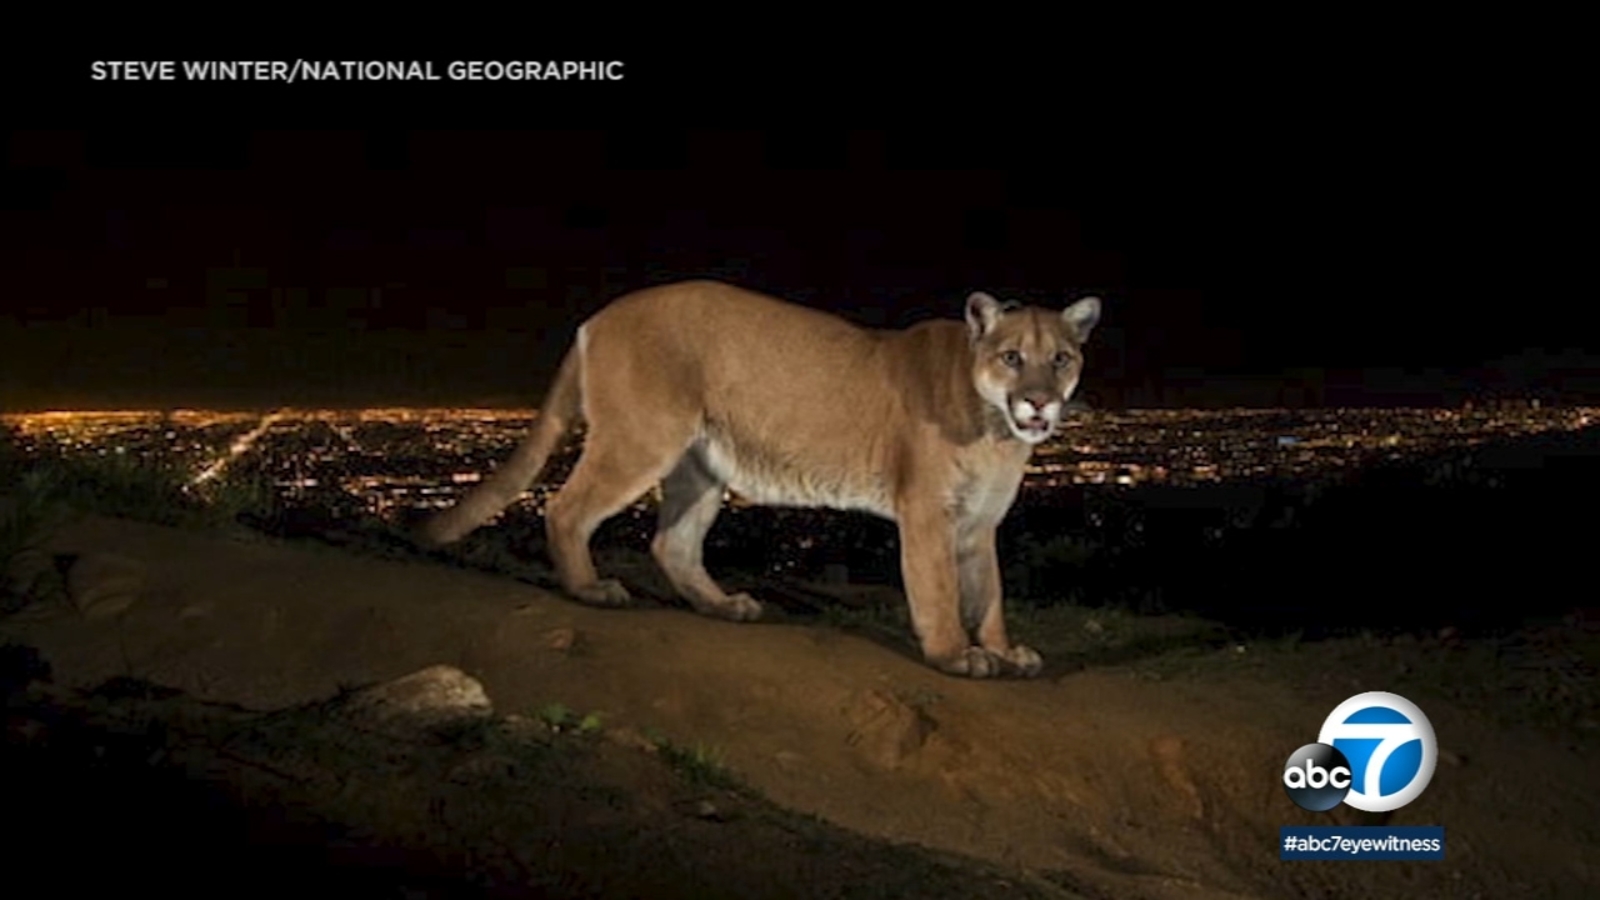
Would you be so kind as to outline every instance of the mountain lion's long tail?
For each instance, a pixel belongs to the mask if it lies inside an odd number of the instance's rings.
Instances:
[[[418,535],[423,544],[439,546],[457,541],[489,520],[516,500],[542,472],[550,455],[577,418],[581,408],[580,349],[575,345],[566,355],[530,433],[518,446],[509,459],[453,506],[432,517],[423,524]]]

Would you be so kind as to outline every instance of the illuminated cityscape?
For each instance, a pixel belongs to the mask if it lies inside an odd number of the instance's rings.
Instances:
[[[390,518],[404,509],[443,508],[507,457],[537,414],[529,409],[368,409],[364,410],[280,410],[269,413],[177,410],[122,412],[48,412],[0,417],[17,430],[23,451],[117,457],[136,463],[174,467],[195,484],[237,469],[268,480],[282,496]],[[1519,435],[1581,428],[1600,422],[1600,408],[1542,408],[1535,402],[1454,409],[1198,410],[1141,410],[1077,413],[1058,437],[1038,450],[1024,485],[1024,494],[1075,485],[1131,486],[1153,482],[1178,486],[1243,479],[1313,479],[1392,460]],[[521,501],[536,513],[562,482],[582,443],[577,433],[552,460],[549,471]],[[646,495],[634,511],[649,509],[655,498]]]

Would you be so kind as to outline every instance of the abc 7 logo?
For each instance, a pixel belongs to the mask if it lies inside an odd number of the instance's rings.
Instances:
[[[1290,755],[1283,772],[1283,784],[1291,800],[1304,809],[1321,812],[1332,809],[1342,802],[1365,812],[1389,812],[1410,803],[1428,786],[1437,761],[1437,745],[1431,723],[1415,704],[1390,692],[1367,692],[1344,701],[1326,718],[1317,743],[1307,744]]]

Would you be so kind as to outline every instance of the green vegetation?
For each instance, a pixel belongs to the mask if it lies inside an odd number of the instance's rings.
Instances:
[[[66,454],[24,455],[19,449],[14,429],[0,426],[0,613],[12,612],[65,592],[62,575],[44,550],[53,535],[76,515],[90,513],[202,530],[218,530],[268,522],[280,515],[282,508],[269,483],[258,475],[227,475],[197,487],[189,486],[186,474],[171,463],[152,463],[120,454]]]
[[[892,643],[904,643],[909,641],[910,616],[905,604],[876,604],[860,606],[851,606],[842,604],[823,606],[815,619],[818,624]]]
[[[728,769],[720,752],[700,742],[690,746],[681,745],[666,739],[659,739],[654,742],[659,756],[690,783],[697,786],[744,792],[751,790]]]
[[[1136,677],[1196,683],[1241,680],[1287,684],[1310,702],[1333,704],[1359,689],[1394,690],[1426,707],[1440,704],[1471,711],[1489,727],[1501,730],[1533,728],[1566,735],[1590,733],[1600,729],[1600,634],[1566,627],[1528,628],[1510,635],[1462,639],[1450,631],[1383,634],[1367,631],[1355,636],[1308,640],[1299,635],[1214,642],[1209,645],[1178,642],[1164,651],[1132,659],[1125,668]]]
[[[281,507],[271,486],[262,476],[229,474],[193,487],[187,472],[172,462],[144,460],[121,454],[52,454],[23,459],[12,446],[0,454],[0,494],[21,490],[29,493],[33,503],[60,507],[63,511],[106,515],[162,524],[207,529],[235,525],[246,519],[269,521]],[[0,444],[13,443],[0,436]]]
[[[48,541],[65,520],[65,509],[56,499],[60,492],[60,472],[27,468],[19,452],[11,429],[0,426],[0,613],[14,612],[59,587],[50,577],[52,573],[45,550]]]
[[[1031,534],[1021,534],[1017,539],[1004,564],[1004,579],[1010,597],[1040,603],[1058,602],[1068,598],[1064,595],[1082,580],[1071,577],[1083,569],[1104,550],[1098,543],[1071,535],[1049,535],[1041,537]]]
[[[0,612],[12,612],[53,591],[59,579],[51,580],[52,571],[45,550],[46,543],[65,520],[65,509],[53,499],[57,490],[49,472],[30,472],[20,476],[0,500]]]
[[[599,732],[603,726],[600,714],[593,712],[580,717],[566,705],[559,703],[551,703],[539,711],[537,718],[553,731],[559,733],[567,733],[590,734]]]

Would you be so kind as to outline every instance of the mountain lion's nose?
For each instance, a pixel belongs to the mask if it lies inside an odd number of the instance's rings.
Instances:
[[[1042,413],[1045,407],[1056,398],[1048,392],[1038,391],[1031,391],[1023,394],[1022,399],[1027,403],[1031,405],[1033,409]]]

